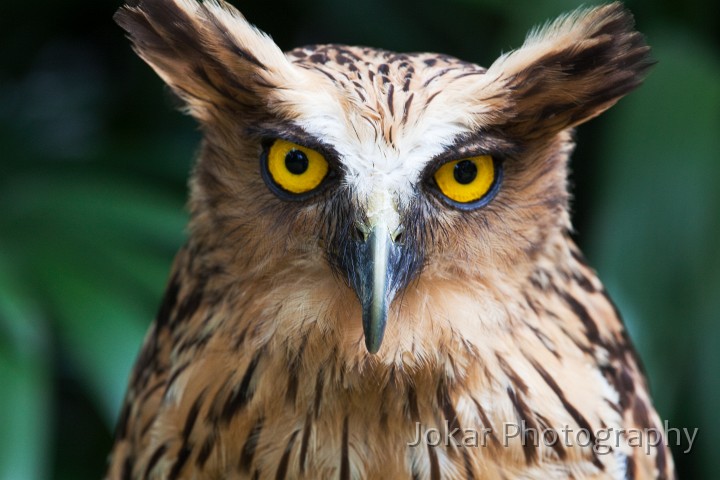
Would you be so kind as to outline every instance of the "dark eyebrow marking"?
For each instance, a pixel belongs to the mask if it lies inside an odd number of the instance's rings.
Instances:
[[[480,131],[461,134],[456,137],[452,144],[448,145],[443,152],[431,159],[424,168],[421,176],[428,178],[441,165],[448,162],[474,156],[485,155],[490,155],[497,159],[516,156],[523,152],[523,147],[519,144],[497,133],[489,131],[482,130]]]
[[[270,123],[263,124],[247,127],[244,132],[249,136],[258,138],[263,142],[278,139],[286,140],[311,149],[316,150],[321,153],[329,160],[337,160],[340,154],[330,145],[311,134],[301,127],[291,123],[284,123],[281,127]]]

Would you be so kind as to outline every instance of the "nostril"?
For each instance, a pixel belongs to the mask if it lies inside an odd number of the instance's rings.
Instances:
[[[400,243],[402,240],[404,232],[404,227],[401,225],[397,227],[397,228],[391,235],[392,241],[395,243]]]
[[[356,240],[365,241],[366,241],[369,235],[369,231],[367,227],[364,225],[360,223],[356,223],[354,227],[354,236]]]

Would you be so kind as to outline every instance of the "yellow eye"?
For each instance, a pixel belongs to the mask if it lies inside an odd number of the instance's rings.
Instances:
[[[329,171],[329,164],[321,154],[313,150],[278,138],[271,146],[267,155],[267,170],[273,182],[284,191],[297,195],[310,192],[320,185]]]
[[[435,181],[439,189],[452,204],[461,207],[479,207],[475,203],[486,197],[493,189],[497,182],[499,172],[493,159],[490,155],[481,155],[453,161],[443,164],[434,174]]]

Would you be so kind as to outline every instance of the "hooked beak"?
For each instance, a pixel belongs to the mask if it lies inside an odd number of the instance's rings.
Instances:
[[[383,339],[387,321],[388,308],[401,286],[401,279],[405,276],[402,271],[403,259],[403,249],[396,241],[400,233],[391,232],[385,222],[381,222],[371,227],[364,240],[355,243],[355,267],[351,282],[362,305],[362,321],[366,347],[369,353],[377,353],[380,348]]]
[[[365,211],[365,221],[354,223],[359,235],[355,238],[345,237],[341,239],[339,265],[346,273],[350,283],[362,305],[362,321],[366,347],[369,353],[377,353],[381,347],[387,323],[388,312],[397,293],[404,289],[423,265],[422,254],[414,238],[403,234],[404,228],[396,205],[391,194],[382,190],[371,196]]]

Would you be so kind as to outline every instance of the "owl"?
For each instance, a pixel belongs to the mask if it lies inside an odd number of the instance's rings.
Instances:
[[[606,291],[570,236],[568,163],[573,147],[573,128],[603,112],[640,84],[652,63],[644,38],[634,30],[632,15],[618,3],[577,10],[531,32],[520,49],[502,55],[487,69],[440,53],[395,53],[373,48],[329,44],[301,47],[285,53],[222,0],[140,0],[120,9],[115,17],[139,54],[171,88],[200,126],[203,138],[190,183],[189,239],[176,257],[162,304],[137,359],[119,419],[107,479],[597,479],[672,478],[674,469],[640,364],[618,313]]]

